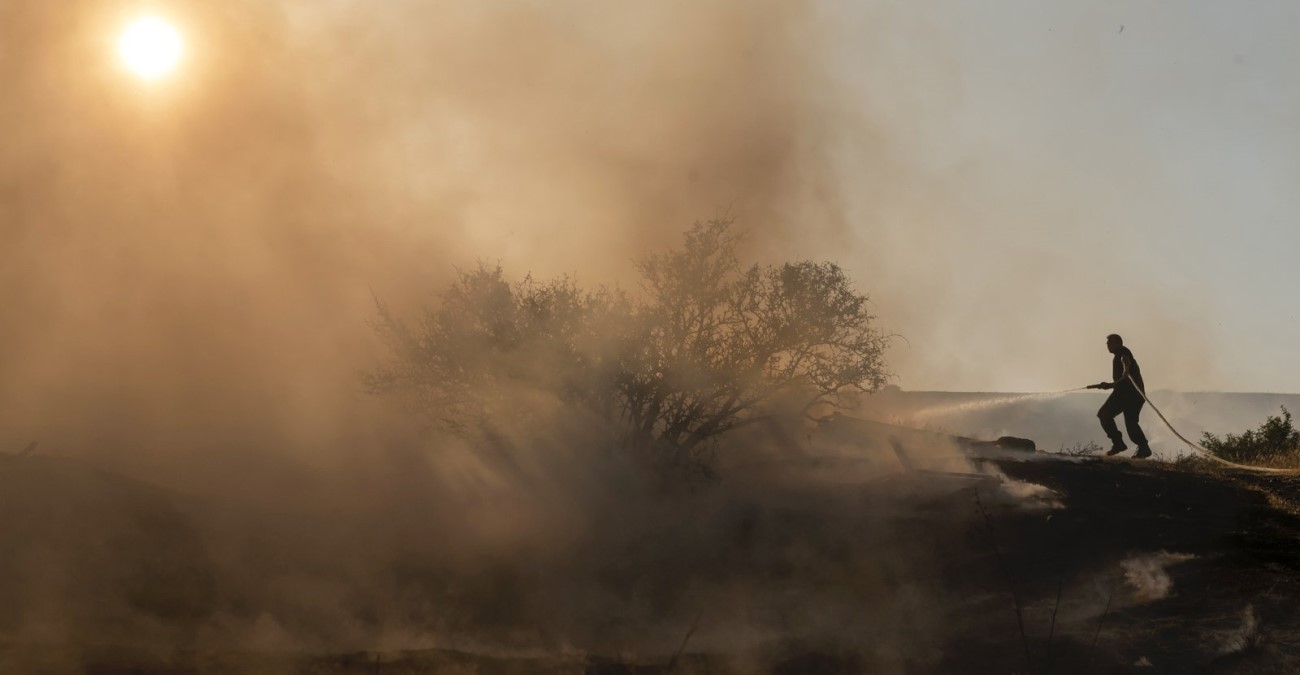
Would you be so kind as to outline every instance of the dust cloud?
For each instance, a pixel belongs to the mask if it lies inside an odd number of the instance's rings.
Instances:
[[[0,121],[11,140],[0,153],[0,442],[15,449],[40,440],[35,458],[14,458],[3,473],[8,520],[0,532],[20,553],[2,561],[11,612],[0,616],[0,632],[36,643],[94,640],[183,648],[337,649],[442,644],[485,630],[497,645],[631,644],[646,617],[666,617],[651,637],[679,636],[678,620],[708,596],[677,586],[693,565],[710,566],[712,546],[765,522],[744,499],[721,494],[657,507],[637,466],[591,450],[580,429],[545,429],[523,445],[478,452],[433,435],[363,392],[358,372],[375,367],[382,350],[369,325],[378,296],[404,312],[433,301],[458,268],[491,259],[518,275],[575,272],[593,283],[633,284],[632,258],[676,242],[692,221],[726,213],[748,230],[747,254],[760,259],[835,248],[848,240],[828,153],[841,137],[870,131],[841,124],[844,106],[821,40],[829,20],[813,4],[724,0],[614,8],[579,2],[454,5],[413,2],[72,2],[0,4]],[[164,13],[186,37],[186,58],[171,79],[150,85],[131,80],[111,58],[115,32],[141,9]],[[786,553],[758,543],[730,555]],[[788,538],[787,523],[763,525]],[[744,588],[716,590],[744,600]]]
[[[58,4],[19,2],[0,7],[1,118],[10,139],[0,157],[0,217],[5,235],[0,272],[0,432],[6,445],[41,438],[45,451],[82,455],[163,473],[227,473],[288,456],[318,463],[338,455],[325,449],[371,434],[378,411],[358,390],[356,371],[373,365],[378,347],[367,325],[376,295],[406,310],[431,301],[456,267],[496,259],[517,275],[575,272],[594,283],[629,283],[632,257],[675,240],[692,221],[726,211],[744,224],[757,255],[800,241],[833,242],[841,235],[833,180],[823,156],[834,139],[841,102],[817,39],[827,19],[806,3],[717,1],[632,8],[594,8],[588,3],[503,3],[469,6],[351,2],[115,3],[84,0]],[[142,8],[169,16],[186,36],[187,58],[171,80],[151,86],[136,83],[112,60],[115,31]]]

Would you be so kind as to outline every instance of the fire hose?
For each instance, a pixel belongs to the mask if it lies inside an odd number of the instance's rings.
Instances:
[[[1125,376],[1146,402],[1156,413],[1168,429],[1191,449],[1206,459],[1223,466],[1241,470],[1275,474],[1293,474],[1300,473],[1300,470],[1251,466],[1236,463],[1220,458],[1202,446],[1187,439],[1173,426],[1154,403],[1137,384],[1132,375],[1126,373]]]

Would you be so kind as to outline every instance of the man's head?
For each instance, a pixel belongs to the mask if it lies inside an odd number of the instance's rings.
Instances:
[[[1109,352],[1113,354],[1116,353],[1119,348],[1123,346],[1123,341],[1121,336],[1117,334],[1111,334],[1107,336],[1107,348]]]

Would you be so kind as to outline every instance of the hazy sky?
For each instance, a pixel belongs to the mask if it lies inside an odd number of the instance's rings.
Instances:
[[[1123,333],[1156,388],[1300,392],[1300,266],[1300,39],[1300,6],[1290,2],[1058,2],[990,0],[976,3],[958,1],[842,3],[829,11],[843,13],[840,64],[899,169],[888,190],[862,185],[853,218],[866,278],[886,321],[912,342],[896,350],[894,359],[904,388],[1023,390],[1064,389],[1107,377],[1106,333]]]
[[[1051,391],[1081,386],[1110,376],[1105,334],[1124,334],[1153,389],[1300,392],[1300,312],[1296,304],[1300,160],[1300,11],[1283,2],[703,0],[618,4],[571,0],[440,3],[423,0],[225,0],[0,0],[0,124],[8,133],[0,155],[0,428],[27,440],[31,428],[118,427],[136,443],[149,433],[242,439],[275,431],[312,441],[338,436],[322,419],[342,419],[363,407],[355,373],[376,363],[372,292],[410,313],[432,300],[458,267],[499,260],[512,276],[574,273],[584,283],[635,284],[633,258],[674,244],[692,221],[730,211],[760,259],[831,258],[843,264],[874,301],[883,328],[901,335],[888,357],[904,389]],[[115,37],[141,9],[165,14],[185,33],[188,52],[171,78],[146,86],[124,72],[113,51]]]

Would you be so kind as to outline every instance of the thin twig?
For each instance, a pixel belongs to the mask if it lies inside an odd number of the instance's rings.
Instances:
[[[1026,659],[1026,669],[1032,669],[1032,661],[1026,632],[1024,627],[1023,612],[1020,599],[1015,589],[1014,580],[998,545],[993,530],[991,517],[983,505],[977,488],[975,492],[975,500],[977,508],[984,520],[989,539],[1013,600],[1017,622]]]
[[[1108,615],[1111,605],[1113,597],[1113,591],[1108,597],[1106,605],[1102,615],[1099,620],[1090,648],[1091,653],[1089,657],[1089,666],[1091,666],[1096,654],[1095,648],[1103,625]]]
[[[678,649],[670,661],[667,668],[668,672],[675,670],[678,661],[684,652],[689,641],[693,634],[696,630],[703,613],[702,608],[695,617],[690,627],[684,636],[682,641]]]
[[[1052,664],[1052,646],[1054,638],[1054,633],[1057,616],[1061,599],[1065,576],[1063,572],[1058,581],[1058,585],[1055,603],[1053,609],[1046,650],[1044,673],[1050,673]]]

